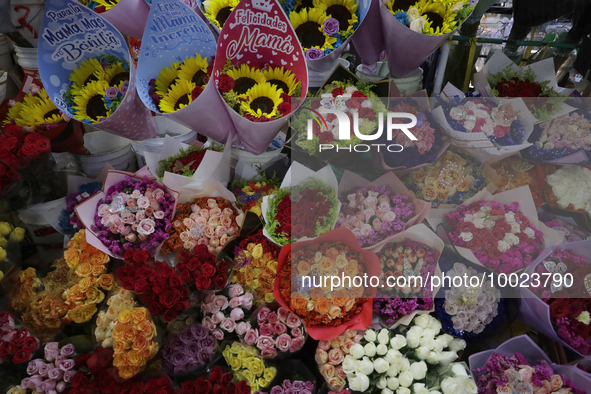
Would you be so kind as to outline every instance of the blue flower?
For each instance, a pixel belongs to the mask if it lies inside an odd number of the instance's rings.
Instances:
[[[401,23],[406,26],[408,25],[408,19],[406,13],[407,12],[399,12],[394,15],[397,20]]]

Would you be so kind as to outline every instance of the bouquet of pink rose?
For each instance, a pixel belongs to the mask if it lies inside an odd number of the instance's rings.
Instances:
[[[113,253],[119,255],[130,249],[139,250],[146,250],[153,255],[160,244],[169,238],[167,230],[171,228],[171,220],[175,207],[175,198],[169,193],[163,190],[163,186],[157,182],[151,181],[146,177],[141,180],[129,176],[110,187],[104,197],[98,202],[94,220],[94,224],[91,228],[96,234],[101,242]]]
[[[58,342],[48,342],[44,348],[44,359],[37,359],[30,361],[27,367],[27,371],[28,377],[22,379],[20,387],[25,390],[30,390],[41,393],[62,392],[67,389],[76,373],[74,369],[75,365],[75,348],[73,344],[67,344],[60,349]]]
[[[512,273],[531,264],[544,248],[543,234],[533,226],[529,219],[519,211],[519,203],[515,202],[509,205],[504,205],[495,201],[486,201],[482,200],[468,205],[460,205],[456,211],[445,216],[450,227],[450,238],[454,245],[469,248],[480,263],[500,273]]]
[[[222,340],[228,334],[236,332],[237,335],[243,335],[251,328],[251,324],[246,320],[250,315],[253,304],[253,295],[244,291],[243,287],[238,284],[234,284],[227,287],[220,295],[212,291],[208,292],[201,304],[201,310],[203,314],[202,325],[211,331],[211,332],[218,340]]]
[[[331,341],[325,340],[320,340],[316,352],[315,359],[319,367],[319,371],[325,380],[329,389],[339,393],[345,388],[347,375],[343,370],[342,365],[345,356],[350,354],[350,350],[353,345],[360,342],[363,337],[357,330],[349,329],[342,334]]]
[[[254,346],[260,351],[262,358],[272,359],[282,355],[290,355],[300,350],[303,346],[307,338],[306,330],[302,321],[299,317],[287,309],[282,307],[277,308],[275,312],[265,306],[260,308],[252,314],[257,318],[252,324],[252,328],[248,329],[241,338],[247,345]]]

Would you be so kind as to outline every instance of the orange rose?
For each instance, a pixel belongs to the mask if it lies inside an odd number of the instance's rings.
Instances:
[[[469,190],[471,182],[466,179],[463,179],[456,188],[458,192],[465,192]]]
[[[144,349],[149,346],[149,340],[148,340],[144,337],[140,335],[138,335],[135,339],[132,345],[132,349],[137,352],[141,352]]]
[[[125,352],[128,348],[128,343],[125,341],[121,340],[117,340],[114,344],[114,346],[113,348],[115,353],[121,353]]]
[[[326,257],[331,258],[329,259],[335,260],[339,254],[338,250],[334,247],[329,249],[325,252]]]
[[[439,192],[437,195],[437,199],[440,201],[446,201],[448,198],[448,194],[443,192]]]
[[[431,186],[425,186],[422,191],[423,192],[423,196],[425,200],[435,200],[437,196],[437,193],[435,189]]]
[[[119,352],[115,351],[115,353],[113,357],[113,364],[117,367],[123,367],[127,365],[128,365],[128,361],[126,353],[122,352]]]
[[[105,262],[105,258],[106,254],[102,252],[100,252],[95,254],[94,254],[91,256],[90,263],[94,265],[103,265],[107,262]]]
[[[124,366],[120,368],[118,368],[119,373],[119,377],[125,380],[130,378],[137,374],[141,369],[139,368],[134,367],[130,366]]]
[[[326,257],[322,257],[318,263],[318,267],[319,271],[325,272],[329,272],[333,271],[336,267],[336,263],[335,259],[330,258]],[[333,249],[335,248],[330,248]]]
[[[151,343],[148,347],[144,348],[141,352],[142,357],[147,360],[151,359],[157,352],[158,350],[158,345],[155,343]]]
[[[92,265],[92,276],[97,277],[101,275],[102,273],[106,271],[106,267],[103,265]]]
[[[124,332],[124,338],[126,341],[133,342],[135,339],[138,333],[138,331],[134,326],[130,325],[127,325]]]
[[[273,253],[269,252],[265,252],[267,253],[264,253],[263,258],[264,262],[267,263],[274,260]]]
[[[318,298],[320,299],[316,299],[315,303],[314,308],[315,311],[322,315],[325,315],[329,313],[331,307],[331,303],[329,299],[325,298]]]
[[[420,183],[423,182],[427,175],[427,174],[423,168],[416,170],[413,174],[413,178],[418,182]]]
[[[129,361],[130,364],[135,367],[141,367],[145,365],[146,360],[141,355],[141,354],[133,350],[130,350],[127,354]]]
[[[78,284],[79,287],[81,292],[87,292],[93,284],[93,280],[92,279],[88,277],[83,277]]]
[[[122,323],[127,323],[131,321],[132,317],[131,311],[129,310],[121,310],[118,315],[117,320]]]
[[[147,308],[141,307],[139,308],[134,308],[131,312],[133,321],[136,325],[143,321],[148,319],[149,316]]]
[[[349,261],[349,262],[345,268],[344,270],[346,275],[352,277],[356,275],[359,271],[358,270],[358,264],[356,260],[353,259]]]
[[[98,282],[99,285],[103,290],[110,291],[113,289],[114,285],[114,276],[111,274],[104,274],[99,277]]]
[[[304,309],[306,308],[308,303],[306,299],[304,298],[292,298],[291,301],[291,307],[293,310]]]
[[[64,257],[67,263],[70,268],[74,268],[78,265],[79,261],[79,251],[75,249],[67,249],[64,253]]]
[[[92,265],[89,263],[84,263],[79,265],[78,265],[76,269],[76,274],[81,277],[88,277],[92,275]]]
[[[112,338],[117,341],[123,340],[124,332],[125,334],[125,329],[126,325],[122,323],[117,323],[113,329]]]
[[[138,324],[138,329],[142,336],[149,340],[150,340],[154,337],[156,333],[156,329],[152,321],[144,320]]]

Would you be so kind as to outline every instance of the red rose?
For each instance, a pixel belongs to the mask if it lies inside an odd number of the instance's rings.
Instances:
[[[184,286],[180,288],[181,289],[177,291],[179,292],[181,298],[189,298],[190,293],[188,289]]]
[[[323,132],[319,135],[319,142],[322,144],[328,144],[334,141],[334,137],[332,133],[327,131]]]
[[[206,245],[198,245],[194,247],[193,252],[196,254],[204,253],[208,253],[208,249]],[[189,255],[190,257],[190,254]]]
[[[190,305],[190,301],[188,299],[184,299],[176,303],[173,309],[177,311],[177,312],[181,312],[187,309],[189,309]]]
[[[245,380],[241,380],[236,384],[235,393],[238,394],[247,394],[251,393],[251,391],[250,387],[246,381]]]
[[[135,251],[130,249],[128,250],[126,250],[124,254],[124,260],[128,262],[131,262],[133,259],[133,255],[134,257]]]
[[[134,285],[134,292],[139,295],[141,295],[145,293],[150,289],[150,285],[149,284],[146,280],[142,279],[141,280],[137,280]]]
[[[18,139],[15,137],[9,137],[4,140],[3,147],[5,149],[9,152],[11,152],[16,153],[13,151],[16,151],[18,146]]]
[[[36,143],[29,143],[31,144],[26,143],[21,147],[21,151],[23,155],[29,158],[34,158],[38,157],[40,153]]]
[[[181,278],[178,274],[175,273],[169,277],[169,282],[170,286],[176,288],[180,288],[183,286],[183,282]]]
[[[555,319],[566,317],[568,314],[570,307],[568,301],[564,299],[558,299],[556,300],[550,304],[551,313]]]
[[[48,139],[44,138],[37,140],[36,143],[37,147],[41,153],[44,153],[49,151],[51,147],[50,141]]]
[[[360,109],[362,101],[360,100],[347,100],[347,108],[358,109]]]
[[[134,384],[128,392],[130,394],[143,394],[143,386],[141,382],[138,382]]]
[[[159,296],[154,293],[148,293],[142,297],[142,302],[147,305],[148,305],[157,301]]]
[[[292,111],[292,107],[290,103],[285,101],[280,104],[279,104],[277,108],[280,113],[285,116],[286,115],[290,114]]]
[[[221,93],[225,93],[231,91],[234,87],[235,82],[233,78],[226,74],[222,74],[224,75],[221,75],[218,84],[218,88]]]
[[[156,392],[158,389],[157,380],[155,379],[151,379],[147,381],[144,386],[144,392],[149,393],[156,393]]]
[[[38,345],[38,342],[36,338],[32,336],[27,336],[29,337],[26,337],[22,346],[22,349],[26,351],[31,352],[37,349]]]
[[[190,259],[187,264],[187,269],[190,271],[195,271],[200,265],[200,261],[196,258],[194,257]]]
[[[223,370],[219,367],[217,366],[213,368],[209,374],[208,380],[213,383],[219,382],[218,381],[223,372]]]
[[[168,391],[165,389],[163,388],[161,388],[157,390],[155,394],[168,394]]]
[[[199,394],[204,394],[209,393],[213,386],[211,382],[202,377],[203,379],[198,378],[195,382],[195,392]]]
[[[219,385],[215,385],[213,391],[214,394],[227,394],[227,391],[223,386]]]
[[[195,392],[195,383],[192,381],[186,381],[182,383],[182,394],[194,394]]]
[[[352,93],[352,97],[355,98],[360,97],[365,98],[368,96],[359,91],[356,91]]]
[[[170,379],[167,377],[169,376],[162,376],[157,379],[157,383],[159,387],[164,388],[170,386]]]
[[[185,251],[181,251],[180,253],[179,251],[178,257],[181,261],[185,261],[189,259],[191,256],[191,254],[189,252]]]
[[[24,344],[25,339],[29,333],[28,329],[22,328],[14,332],[14,333],[12,337],[13,343],[14,341],[15,346],[20,347]]]
[[[366,108],[364,107],[359,110],[359,117],[365,119],[374,120],[376,116],[374,110],[370,108]]]
[[[17,171],[20,167],[20,163],[18,157],[10,153],[7,154],[7,155],[2,158],[2,160],[7,167],[12,169]],[[11,171],[7,171],[7,177],[10,172]]]
[[[181,271],[181,277],[186,284],[192,284],[194,281],[193,273],[187,270],[183,270],[185,271]]]
[[[171,290],[166,290],[160,297],[160,301],[164,307],[165,307],[169,309],[173,307],[178,301],[179,300],[179,296],[175,291]]]
[[[8,359],[12,357],[16,351],[16,347],[10,342],[2,342],[0,345],[0,358],[4,359]]]
[[[213,282],[215,287],[219,289],[224,288],[227,282],[227,276],[223,274],[218,274],[214,277]]]
[[[202,275],[203,275],[209,278],[210,277],[211,277],[216,274],[216,270],[214,266],[208,263],[206,263],[202,265],[201,270]]]
[[[20,140],[23,136],[22,127],[18,126],[14,124],[9,124],[7,125],[6,125],[3,131],[5,136],[10,137],[14,137]]]
[[[4,164],[0,163],[0,178],[5,175],[8,169],[7,168]]]
[[[163,305],[156,301],[157,302],[154,302],[150,303],[148,308],[149,312],[153,315],[161,315],[164,313],[165,309]]]
[[[15,354],[12,360],[15,364],[23,363],[27,361],[28,361],[31,356],[31,352],[28,352],[24,350],[20,350],[15,353]]]
[[[570,317],[575,318],[577,317],[582,313],[583,309],[583,303],[579,300],[571,300],[570,308],[569,309],[569,313]]]
[[[469,222],[462,222],[459,227],[461,232],[470,232],[474,231],[475,227],[473,223]]]
[[[344,89],[339,87],[340,88],[335,88],[332,92],[332,96],[335,97],[339,96],[344,94]]]
[[[87,384],[89,380],[87,376],[83,373],[81,372],[77,372],[72,379],[70,383],[72,387],[76,388],[77,387],[82,386]]]
[[[195,277],[195,285],[198,290],[206,290],[210,288],[211,286],[211,278],[203,275],[200,275]]]
[[[147,261],[150,257],[149,253],[147,251],[141,250],[143,251],[135,251],[135,253],[133,255],[133,261],[137,263],[143,263]]]
[[[228,372],[222,374],[219,379],[219,383],[224,386],[225,386],[231,381],[233,377],[232,373],[228,373]]]
[[[227,273],[230,267],[230,262],[226,261],[220,261],[218,265],[218,272],[225,273]]]
[[[192,100],[194,100],[201,95],[204,89],[200,86],[196,86],[191,92],[191,96]]]
[[[158,295],[162,294],[167,288],[166,284],[163,280],[159,280],[153,284],[152,289],[153,292]]]

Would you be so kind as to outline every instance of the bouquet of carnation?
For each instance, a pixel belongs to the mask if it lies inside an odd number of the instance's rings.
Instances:
[[[277,261],[280,250],[278,246],[265,237],[262,230],[258,231],[246,237],[235,247],[234,254],[234,270],[232,274],[232,282],[243,286],[247,292],[252,293],[255,305],[260,306],[271,303],[275,300],[273,296],[273,291],[277,270]]]
[[[150,314],[146,308],[140,307],[129,310],[123,310],[119,312],[113,330],[114,346],[113,365],[117,368],[119,377],[123,379],[128,379],[136,375],[146,367],[146,363],[154,357],[158,353],[159,346],[156,340],[157,331]]]
[[[350,390],[365,392],[372,392],[378,390],[399,390],[406,387],[409,393],[412,388],[414,393],[428,392],[439,386],[445,394],[456,393],[460,391],[448,390],[449,378],[458,380],[456,388],[462,387],[470,393],[476,393],[474,381],[467,374],[464,368],[459,369],[453,362],[458,358],[457,352],[465,348],[465,342],[461,339],[454,339],[450,334],[440,334],[441,326],[438,320],[429,315],[421,315],[414,318],[412,325],[399,329],[398,333],[384,329],[378,331],[368,329],[359,343],[353,345],[343,361],[343,370],[347,375]]]
[[[297,162],[293,162],[281,185],[281,189],[271,196],[264,197],[262,206],[263,216],[265,220],[264,235],[279,245],[285,245],[303,238],[312,238],[333,229],[335,224],[340,205],[336,195],[337,185],[336,177],[329,166],[323,168],[315,173]]]
[[[497,188],[495,194],[501,193],[505,191],[510,190],[524,186],[529,186],[536,207],[539,208],[544,204],[542,193],[545,183],[545,174],[548,170],[555,171],[553,166],[542,165],[524,160],[517,156],[512,156],[490,164],[491,167],[499,178],[494,184]]]
[[[449,236],[454,245],[470,249],[481,264],[492,269],[497,272],[508,273],[514,272],[530,265],[543,249],[544,245],[544,235],[519,209],[519,202],[514,202],[509,205],[502,204],[496,201],[481,200],[467,205],[461,205],[452,213],[445,215],[450,231]]]
[[[283,394],[287,393],[300,394],[311,394],[314,390],[315,387],[313,381],[306,381],[296,380],[292,381],[286,378],[281,384],[273,386],[268,393],[275,394]],[[265,392],[258,391],[254,394],[262,394]]]
[[[171,226],[168,230],[169,238],[164,244],[162,250],[164,254],[185,250],[192,250],[199,245],[205,245],[210,253],[217,255],[221,250],[240,229],[243,218],[242,212],[230,201],[222,197],[199,197],[190,202],[177,206],[177,212]]]
[[[236,199],[241,208],[246,212],[250,211],[262,218],[262,213],[261,206],[263,197],[271,195],[279,189],[280,183],[280,179],[275,175],[269,179],[264,174],[249,181],[242,179],[234,181],[230,184],[229,189],[236,195]]]
[[[579,106],[580,108],[571,113],[562,115],[551,120],[541,123],[535,127],[530,139],[533,144],[530,148],[522,152],[523,157],[529,160],[542,163],[559,164],[586,164],[590,161],[591,141],[591,114],[587,105],[577,100],[573,103]]]
[[[248,383],[253,394],[258,390],[266,388],[273,380],[277,373],[277,369],[272,366],[266,366],[263,360],[257,356],[252,348],[243,346],[238,342],[234,342],[230,345],[226,345],[222,353],[226,362],[232,369],[235,379],[244,380]]]
[[[88,199],[95,193],[101,190],[102,186],[100,183],[94,182],[80,185],[78,191],[67,195],[65,198],[66,207],[61,211],[60,222],[60,226],[63,231],[68,234],[72,234],[86,227],[79,218],[75,211],[75,207]]]
[[[587,391],[581,387],[588,387],[591,381],[588,375],[574,366],[553,364],[544,352],[526,335],[522,335],[510,339],[495,349],[471,355],[469,359],[469,363],[478,385],[478,393],[488,394],[507,393],[517,393],[522,394],[543,391],[547,393],[565,393],[582,394]]]
[[[2,312],[0,315],[0,363],[11,362],[15,364],[24,363],[31,359],[33,353],[38,348],[40,343],[38,339],[34,336],[25,328],[16,328],[14,316],[8,312]]]
[[[221,290],[227,285],[231,263],[227,261],[223,260],[218,261],[215,255],[208,251],[207,245],[198,245],[193,249],[193,253],[186,251],[182,251],[178,253],[179,263],[175,266],[179,272],[182,279],[188,285],[194,285],[199,291],[210,290]]]
[[[238,335],[243,335],[251,328],[251,324],[247,319],[251,312],[253,304],[253,297],[251,293],[245,292],[243,287],[237,284],[232,284],[225,289],[220,295],[213,292],[208,292],[200,305],[201,311],[203,315],[202,325],[211,331],[218,340],[222,340],[226,336],[235,332]]]
[[[128,250],[146,251],[151,255],[155,254],[162,243],[170,237],[167,232],[171,227],[171,223],[174,212],[177,194],[168,190],[159,183],[151,180],[146,176],[139,178],[144,171],[140,170],[137,174],[113,171],[108,172],[104,182],[102,191],[76,207],[77,214],[85,226],[92,231],[86,235],[91,243],[112,256],[121,257]]]
[[[572,111],[573,108],[563,103],[570,92],[570,90],[558,88],[552,59],[547,59],[523,68],[518,67],[505,55],[501,51],[497,51],[485,65],[482,70],[474,75],[476,89],[484,96],[491,96],[512,98],[521,97],[531,112],[537,120],[543,122]]]
[[[346,385],[346,374],[343,370],[342,364],[346,356],[350,354],[350,350],[353,345],[360,342],[363,336],[359,331],[352,329],[348,329],[342,334],[338,336],[332,341],[324,340],[319,341],[315,356],[315,359],[318,365],[320,373],[325,380],[330,390],[341,393]]]
[[[182,392],[184,394],[213,394],[223,392],[230,394],[251,394],[251,390],[246,380],[241,380],[234,384],[234,378],[232,373],[224,371],[221,367],[215,365],[208,375],[201,376],[195,380],[184,381],[181,386]]]
[[[382,268],[377,294],[373,301],[373,310],[387,326],[409,323],[415,314],[429,312],[434,309],[434,295],[437,291],[431,291],[431,285],[429,278],[437,274],[437,263],[443,247],[442,241],[432,233],[424,225],[420,224],[409,230],[388,239],[387,243],[380,247],[376,252]],[[412,282],[412,277],[421,277],[424,283]],[[396,282],[391,284],[386,281],[390,278],[395,278]],[[408,279],[403,281],[399,277]]]
[[[441,204],[460,204],[484,188],[487,182],[482,163],[475,159],[466,155],[448,150],[433,164],[418,169],[402,177],[402,181],[417,198],[430,202],[435,209]]]
[[[210,333],[208,329],[197,323],[182,329],[179,334],[171,338],[163,347],[162,352],[164,363],[164,367],[167,372],[173,375],[185,374],[206,366],[212,360],[217,342],[214,336]]]
[[[256,320],[252,319],[251,328],[247,330],[244,334],[240,335],[242,341],[250,346],[256,347],[260,353],[263,359],[273,359],[279,356],[289,356],[299,351],[304,346],[307,336],[305,328],[301,319],[286,308],[280,307],[273,311],[267,307],[262,307],[253,312],[253,316],[256,316]]]
[[[112,293],[106,302],[107,306],[106,310],[101,310],[97,315],[96,322],[96,326],[94,330],[94,338],[103,348],[112,348],[114,343],[113,336],[113,329],[116,324],[115,321],[122,310],[130,310],[138,306],[134,300],[134,293],[117,285],[117,287],[113,289]]]
[[[72,380],[76,373],[75,366],[76,366],[75,355],[75,347],[71,343],[60,347],[58,342],[50,342],[45,344],[44,351],[44,359],[40,358],[30,361],[27,367],[27,377],[22,380],[20,386],[22,389],[26,389],[38,392],[48,392],[52,391],[61,392],[65,390],[72,384]]]
[[[591,212],[591,201],[589,198],[589,190],[591,190],[591,171],[588,167],[576,166],[566,166],[559,168],[553,173],[546,176],[546,185],[543,192],[543,197],[550,207],[559,213],[561,213],[581,219],[587,229],[591,227],[589,224]]]
[[[40,278],[38,278],[36,270],[32,267],[28,267],[27,269],[18,271],[14,275],[14,277],[9,279],[12,282],[9,294],[9,299],[8,308],[16,314],[25,310],[35,295],[43,290],[43,283]]]
[[[591,239],[591,233],[582,229],[569,221],[573,220],[569,218],[560,218],[560,217],[540,209],[538,211],[538,216],[543,223],[550,228],[564,232],[565,234],[564,242],[567,243],[580,241],[588,239]]]
[[[117,274],[121,281],[124,289],[134,291],[136,295],[141,296],[140,300],[148,309],[152,315],[163,315],[165,321],[170,322],[181,312],[189,308],[189,292],[180,275],[166,261],[149,261],[149,254],[145,251],[127,250],[124,257],[127,264],[117,269]]]

